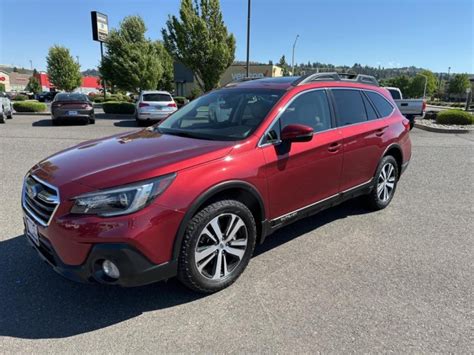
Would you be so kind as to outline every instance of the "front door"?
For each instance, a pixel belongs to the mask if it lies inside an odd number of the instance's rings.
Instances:
[[[268,183],[268,190],[270,219],[275,219],[337,194],[339,190],[339,183],[343,160],[342,143],[342,135],[339,129],[333,129],[333,121],[326,91],[322,89],[305,91],[293,99],[269,131],[261,147],[266,161],[265,172]],[[279,142],[279,135],[282,128],[290,124],[302,124],[312,127],[315,132],[311,141],[307,142],[295,142],[288,144]]]

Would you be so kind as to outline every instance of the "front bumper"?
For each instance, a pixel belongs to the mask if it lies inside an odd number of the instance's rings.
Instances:
[[[127,244],[121,243],[109,243],[97,244],[92,247],[86,260],[80,265],[68,265],[63,263],[48,240],[40,236],[39,245],[35,243],[27,236],[25,231],[25,236],[29,243],[38,253],[41,258],[47,263],[58,273],[66,278],[77,282],[90,283],[97,283],[127,287],[131,287],[144,285],[176,276],[177,272],[177,263],[174,261],[166,262],[158,265],[154,264],[136,249]],[[106,260],[110,260],[116,264],[120,271],[120,277],[117,279],[111,279],[103,273],[101,266],[102,261]]]

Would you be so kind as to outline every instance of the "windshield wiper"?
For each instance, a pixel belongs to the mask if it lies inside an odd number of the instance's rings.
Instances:
[[[166,130],[161,129],[158,127],[157,126],[159,133],[164,134],[175,135],[177,136],[191,138],[209,140],[213,140],[207,137],[203,137],[202,135],[196,134],[186,131]]]

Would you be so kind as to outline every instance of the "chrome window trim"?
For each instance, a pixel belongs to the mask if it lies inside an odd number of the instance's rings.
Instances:
[[[268,133],[275,122],[280,118],[283,113],[292,102],[298,97],[302,94],[314,91],[321,90],[327,91],[328,90],[358,90],[362,96],[364,91],[369,91],[373,92],[377,94],[387,101],[392,107],[391,113],[387,116],[376,118],[379,120],[386,119],[392,116],[395,111],[394,105],[376,90],[365,88],[341,87],[328,87],[311,89],[303,91],[294,96],[281,110],[273,120],[260,138],[257,145],[260,148],[272,145],[277,145],[281,143],[281,141],[263,143],[264,138]],[[313,135],[330,131],[332,130],[344,128],[376,121],[376,120],[366,120],[368,121],[359,122],[348,125],[332,127],[330,129],[319,132],[314,132]],[[338,108],[334,107],[336,112],[336,125],[337,123],[337,109]],[[373,102],[368,98],[371,103]],[[328,96],[328,100],[330,99]]]
[[[275,218],[271,219],[270,222],[273,222],[280,219],[285,218],[285,217],[299,212],[303,210],[314,206],[333,198],[351,191],[360,187],[362,187],[371,183],[373,179],[372,177],[371,179],[363,183],[357,185],[345,190],[335,194],[307,205],[297,209]]]
[[[46,182],[32,174],[27,174],[24,178],[23,182],[22,193],[22,205],[23,209],[27,212],[28,217],[32,218],[42,226],[44,227],[48,227],[55,214],[60,204],[60,196],[58,188]],[[50,217],[46,223],[38,217],[36,215],[25,203],[25,185],[27,177],[31,177],[39,183],[44,185],[56,191],[57,199],[52,203],[57,203]]]

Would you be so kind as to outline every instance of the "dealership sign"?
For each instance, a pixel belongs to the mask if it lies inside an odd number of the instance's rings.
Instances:
[[[107,15],[94,11],[92,11],[91,14],[92,26],[93,40],[101,42],[105,42],[107,38],[109,32],[108,27],[108,19]]]

